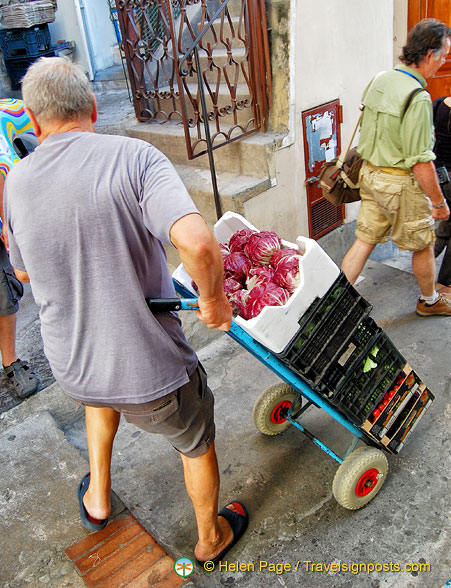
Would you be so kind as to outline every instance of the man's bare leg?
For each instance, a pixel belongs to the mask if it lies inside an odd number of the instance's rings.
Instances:
[[[108,517],[111,511],[110,497],[111,483],[110,471],[113,443],[120,422],[120,413],[110,408],[98,408],[86,406],[85,411],[85,416],[91,476],[89,486],[83,500],[85,507],[91,517],[97,519],[102,520]]]
[[[358,238],[357,238],[344,257],[342,263],[341,268],[350,283],[354,284],[361,272],[368,258],[375,246],[375,244],[368,244]]]
[[[223,550],[233,539],[233,532],[228,522],[222,517],[218,517],[219,473],[214,444],[204,454],[196,458],[191,458],[181,455],[184,471],[186,488],[193,505],[197,522],[199,539],[194,551],[196,558],[200,561],[211,560]]]
[[[436,271],[434,251],[433,245],[431,245],[422,250],[413,252],[412,259],[412,269],[420,288],[422,296],[431,297],[434,293],[435,287],[435,277]]]
[[[9,366],[18,359],[15,348],[16,340],[16,314],[5,316],[0,316],[0,350],[2,358],[2,362],[4,366]]]

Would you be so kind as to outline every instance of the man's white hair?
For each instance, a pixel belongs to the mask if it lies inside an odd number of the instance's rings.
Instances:
[[[33,112],[39,122],[55,120],[61,122],[69,121],[90,116],[93,108],[92,93],[88,79],[83,70],[77,65],[73,63],[66,57],[43,57],[32,63],[22,81],[22,95],[25,106]]]

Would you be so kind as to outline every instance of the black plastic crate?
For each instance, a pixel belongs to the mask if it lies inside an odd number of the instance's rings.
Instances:
[[[318,385],[327,369],[342,356],[349,344],[351,339],[356,339],[357,346],[363,347],[368,337],[361,341],[359,335],[364,335],[368,329],[363,326],[360,332],[356,333],[363,319],[367,317],[372,307],[355,289],[348,281],[342,272],[325,295],[313,303],[299,321],[299,330],[288,346],[278,357],[284,363],[293,371],[309,381],[312,386]],[[373,329],[370,336],[375,334]]]
[[[2,51],[4,59],[10,59],[14,57],[22,57],[33,56],[51,50],[51,39],[49,29],[47,23],[30,28],[0,30],[0,47]]]
[[[384,331],[380,330],[378,334],[372,338],[365,348],[351,364],[345,374],[336,370],[328,374],[329,384],[327,391],[323,388],[323,394],[327,395],[331,403],[342,413],[358,426],[363,423],[382,400],[385,393],[389,391],[401,371],[406,364],[406,360],[394,345]]]
[[[54,51],[52,50],[32,56],[26,57],[17,57],[9,59],[4,59],[5,68],[11,82],[11,89],[16,90],[20,89],[20,83],[28,68],[32,63],[41,57],[51,57],[55,55]]]

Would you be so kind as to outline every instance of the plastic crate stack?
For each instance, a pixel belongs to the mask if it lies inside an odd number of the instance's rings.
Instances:
[[[14,91],[20,89],[20,83],[28,68],[34,61],[43,56],[54,56],[55,54],[52,48],[50,35],[48,24],[41,24],[28,28],[20,28],[0,30],[0,47],[2,51],[6,70],[11,82],[11,87]]]
[[[316,241],[300,236],[294,244],[282,239],[282,247],[298,250],[300,258],[300,282],[284,306],[266,306],[259,315],[248,320],[236,315],[235,323],[306,382],[349,420],[364,432],[368,441],[393,453],[398,453],[434,398],[418,376],[412,369],[387,335],[370,316],[371,306],[348,281],[344,275]],[[259,230],[240,215],[229,210],[214,225],[214,234],[219,243],[227,244],[234,233],[242,229]],[[183,267],[179,266],[173,275],[174,279],[195,295],[190,278]]]
[[[434,397],[385,333],[369,315],[372,307],[354,288],[342,273],[325,295],[314,302],[299,320],[299,330],[284,351],[277,356],[293,371],[308,381],[312,388],[324,397],[352,422],[363,430],[370,439],[383,446],[388,452],[398,453],[411,432],[432,402]]]

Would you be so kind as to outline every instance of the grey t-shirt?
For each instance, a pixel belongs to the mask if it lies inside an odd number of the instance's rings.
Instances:
[[[166,157],[151,145],[136,139],[83,132],[70,132],[50,136],[31,154],[13,167],[7,178],[5,194],[5,208],[8,225],[11,261],[14,267],[28,272],[34,297],[40,308],[41,329],[45,352],[55,377],[65,391],[76,399],[87,402],[143,403],[160,397],[182,386],[197,366],[197,357],[185,340],[177,315],[171,313],[151,314],[145,302],[145,297],[174,297],[175,293],[167,267],[163,243],[169,243],[169,231],[176,220],[197,210],[176,172]]]

